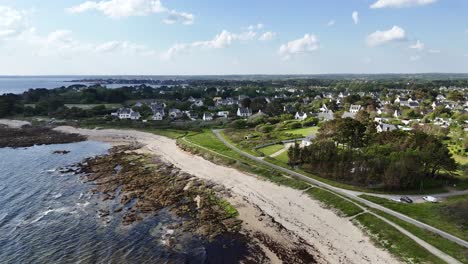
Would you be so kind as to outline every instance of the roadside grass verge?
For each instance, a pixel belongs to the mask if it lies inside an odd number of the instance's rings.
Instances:
[[[267,156],[269,156],[275,153],[276,153],[281,150],[284,149],[284,145],[280,144],[276,144],[278,145],[273,145],[266,147],[258,149],[258,150]]]
[[[363,210],[352,202],[349,201],[329,191],[319,188],[310,188],[307,192],[312,198],[321,202],[329,208],[333,208],[337,210],[342,216],[351,217],[363,212]]]
[[[442,230],[465,240],[468,240],[468,195],[455,196],[444,199],[441,203],[427,203],[409,204],[396,202],[383,198],[367,195],[360,195],[360,197],[390,209],[406,215],[417,220]]]
[[[353,221],[364,229],[370,236],[373,241],[378,245],[387,250],[395,256],[401,258],[404,262],[411,263],[446,263],[434,255],[408,237],[404,235],[395,228],[377,217],[368,213],[364,213],[355,217]]]
[[[442,237],[427,230],[425,230],[386,213],[378,210],[371,209],[371,211],[387,219],[405,229],[410,232],[414,235],[423,240],[442,251],[463,263],[468,263],[468,249],[456,243]]]

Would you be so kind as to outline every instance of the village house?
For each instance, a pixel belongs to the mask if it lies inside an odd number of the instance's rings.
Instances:
[[[183,112],[181,110],[177,109],[173,108],[175,109],[170,109],[168,113],[171,118],[174,119],[178,119],[182,117],[183,116]]]
[[[165,114],[164,110],[155,110],[157,111],[153,111],[153,113],[152,120],[156,121],[160,121],[164,119],[165,115]]]
[[[376,130],[377,128],[377,132],[379,133],[393,131],[398,129],[397,126],[390,124],[380,123],[382,124],[378,124]]]
[[[218,117],[227,118],[228,118],[229,114],[230,114],[229,111],[219,111],[217,114]]]
[[[295,117],[296,120],[299,120],[304,121],[308,117],[307,113],[303,112],[296,112]]]
[[[210,113],[204,113],[203,117],[203,121],[212,121],[213,119],[213,115]]]
[[[129,108],[121,108],[116,112],[111,114],[111,116],[113,116],[117,117],[122,120],[122,119],[126,119],[137,120],[141,118],[141,117],[140,113],[133,111],[133,109]]]
[[[243,107],[239,107],[237,111],[237,116],[240,117],[250,117],[252,114],[252,110],[248,108]]]
[[[350,108],[349,112],[352,113],[356,114],[357,113],[362,109],[362,106],[360,105],[351,105]]]

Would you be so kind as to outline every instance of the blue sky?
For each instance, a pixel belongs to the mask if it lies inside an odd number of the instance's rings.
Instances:
[[[203,0],[192,1],[172,0],[99,0],[94,1],[78,0],[0,0],[0,75],[101,74],[309,74],[336,73],[405,73],[428,72],[468,72],[468,0],[296,0],[282,1],[260,0],[213,1]]]

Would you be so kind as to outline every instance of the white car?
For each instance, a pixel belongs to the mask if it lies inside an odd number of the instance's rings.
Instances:
[[[438,199],[434,197],[430,196],[426,196],[422,198],[424,199],[423,200],[434,203],[437,203],[438,201]]]

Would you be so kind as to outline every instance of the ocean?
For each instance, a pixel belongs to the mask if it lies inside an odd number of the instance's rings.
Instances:
[[[188,235],[183,245],[171,248],[165,246],[163,236],[168,233],[169,226],[177,221],[164,209],[153,216],[127,227],[121,224],[121,216],[114,215],[104,216],[98,212],[104,209],[110,206],[90,193],[94,183],[85,183],[80,175],[64,172],[61,168],[80,162],[85,158],[107,153],[110,145],[98,142],[87,141],[78,143],[29,147],[16,149],[0,148],[0,263],[7,263],[207,263],[207,255],[209,250],[200,239]],[[61,155],[52,153],[57,150],[67,150],[71,153]],[[214,249],[214,255],[220,250]]]

